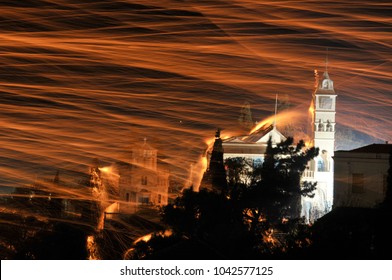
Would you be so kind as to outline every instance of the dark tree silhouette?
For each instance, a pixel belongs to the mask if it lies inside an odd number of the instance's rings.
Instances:
[[[220,129],[217,129],[215,136],[215,140],[211,154],[209,166],[203,177],[201,188],[205,187],[206,188],[211,189],[217,192],[226,193],[227,191],[227,185],[226,172],[224,164],[223,155],[224,152],[222,144],[222,140],[220,137]]]
[[[174,232],[170,237],[166,237],[161,234],[156,234],[149,242],[137,244],[132,254],[134,258],[140,257],[147,258],[178,258],[197,259],[214,258],[223,259],[256,258],[278,256],[288,251],[294,252],[299,247],[307,245],[308,239],[308,227],[297,220],[301,195],[311,196],[316,185],[301,183],[301,176],[307,165],[308,161],[314,158],[319,151],[314,148],[305,151],[303,140],[293,147],[293,139],[290,138],[274,147],[269,140],[265,161],[263,165],[251,172],[250,162],[243,158],[226,160],[228,184],[225,182],[226,191],[218,192],[202,188],[200,192],[195,192],[191,189],[184,191],[183,195],[170,204],[163,208],[162,215],[163,221]],[[277,238],[273,235],[275,228],[283,237]],[[217,141],[216,151],[219,151],[220,141]],[[215,162],[224,157],[217,157],[218,152],[215,156]],[[287,218],[288,222],[282,223],[282,218]],[[220,139],[218,130],[216,141]]]
[[[178,258],[178,256],[189,259],[205,259],[206,257],[216,259],[224,259],[249,258],[252,248],[251,239],[247,232],[242,220],[242,214],[237,202],[230,199],[220,193],[203,189],[199,192],[195,192],[191,189],[186,189],[181,197],[177,198],[173,204],[170,204],[163,208],[162,215],[163,220],[171,229],[174,233],[169,237],[164,238],[161,234],[157,234],[146,244],[137,244],[135,248],[134,256],[144,256],[144,258],[158,258],[164,256],[164,258]]]
[[[252,181],[253,177],[253,161],[249,159],[242,157],[238,157],[234,158],[227,158],[225,161],[225,167],[227,170],[227,182],[229,186],[242,185],[247,186],[245,185],[249,185]]]
[[[304,151],[304,143],[301,139],[297,145],[293,145],[293,138],[289,138],[273,147],[271,140],[269,140],[263,164],[261,167],[255,169],[255,178],[259,177],[261,179],[248,188],[244,196],[245,212],[246,219],[250,224],[251,231],[256,231],[258,226],[267,220],[270,223],[276,225],[281,223],[283,219],[296,219],[300,217],[301,196],[313,196],[313,192],[316,187],[315,183],[301,182],[301,177],[303,172],[306,168],[309,161],[318,155],[318,148],[311,148]]]
[[[71,224],[62,222],[55,222],[51,224],[46,224],[46,228],[37,229],[37,230],[34,236],[26,239],[17,249],[17,254],[13,257],[16,259],[59,260],[87,260],[87,254],[86,241],[88,232],[84,226]],[[39,222],[32,219],[28,222],[37,224]]]

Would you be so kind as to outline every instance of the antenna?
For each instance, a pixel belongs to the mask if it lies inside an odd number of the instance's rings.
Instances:
[[[276,94],[275,107],[275,113],[274,117],[273,128],[276,129],[276,120],[277,110],[277,106],[278,94]]]

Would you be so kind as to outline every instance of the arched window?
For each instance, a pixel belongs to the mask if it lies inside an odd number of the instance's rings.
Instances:
[[[330,122],[328,121],[327,120],[326,131],[327,131],[331,132],[332,130],[332,126]]]
[[[325,164],[322,158],[318,158],[317,161],[317,171],[321,172],[325,171]]]
[[[326,78],[325,80],[323,80],[322,84],[322,88],[325,89],[327,89],[329,86],[329,82]]]
[[[320,131],[324,131],[324,125],[320,122],[318,126],[318,130]]]
[[[148,204],[150,204],[150,192],[147,191],[149,190],[143,189],[139,192],[138,199],[139,203],[147,205]]]

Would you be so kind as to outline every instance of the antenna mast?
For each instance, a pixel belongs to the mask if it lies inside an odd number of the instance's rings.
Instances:
[[[275,105],[275,112],[274,117],[273,128],[276,129],[276,120],[277,110],[277,106],[278,94],[276,94]]]

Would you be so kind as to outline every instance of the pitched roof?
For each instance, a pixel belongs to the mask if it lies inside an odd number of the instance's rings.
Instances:
[[[366,146],[351,150],[350,152],[367,153],[388,153],[392,152],[392,144],[373,144]]]
[[[270,137],[272,138],[272,142],[274,143],[278,143],[285,140],[287,138],[276,129],[276,126],[267,124],[262,127],[253,133],[243,139],[245,142],[254,143],[267,143]]]
[[[241,139],[245,136],[234,136],[236,137],[232,137],[225,139],[223,139],[223,143],[243,143],[245,142]]]
[[[142,143],[138,143],[134,144],[131,146],[131,150],[139,150],[141,151],[146,150],[157,151],[157,149],[153,147],[149,144],[147,142],[147,138],[144,138],[144,142]]]
[[[387,154],[392,152],[392,144],[372,144],[370,145],[364,146],[362,147],[347,151],[338,151],[341,152],[360,153],[383,153]]]
[[[273,130],[273,125],[266,124],[248,136],[244,139],[247,142],[255,142],[259,141],[262,137],[266,135]]]

